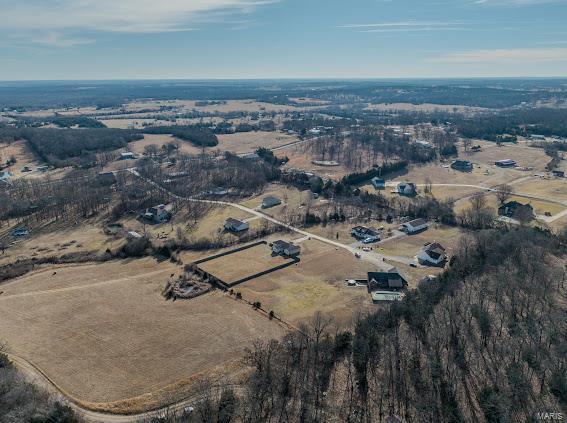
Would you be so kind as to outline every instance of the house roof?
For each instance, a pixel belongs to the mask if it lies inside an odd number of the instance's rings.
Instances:
[[[401,279],[404,283],[408,283],[403,276],[393,267],[390,271],[384,272],[368,272],[368,281],[370,282],[374,280],[379,284],[387,284],[388,280],[395,279]]]
[[[407,224],[413,227],[415,227],[425,225],[427,224],[427,221],[425,219],[421,218],[417,219],[407,222]]]
[[[434,242],[424,247],[423,251],[430,257],[435,260],[438,260],[440,257],[445,256],[445,248],[440,244],[436,242]]]
[[[226,225],[235,227],[240,226],[246,224],[246,223],[236,219],[232,218],[229,217],[226,221],[225,224]]]
[[[281,200],[279,198],[272,196],[266,196],[262,201],[263,204],[277,204],[281,203]]]
[[[529,207],[530,209],[534,209],[533,208],[530,203],[526,204],[523,204],[517,201],[513,200],[500,206],[499,209],[504,209],[506,208],[515,209],[523,207]]]

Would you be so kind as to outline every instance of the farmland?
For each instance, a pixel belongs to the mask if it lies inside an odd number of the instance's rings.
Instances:
[[[134,413],[180,397],[192,383],[205,374],[212,375],[218,367],[229,369],[242,355],[245,347],[254,339],[276,337],[283,333],[278,325],[255,312],[249,307],[217,292],[186,302],[167,303],[160,295],[163,284],[170,274],[178,272],[179,268],[168,263],[157,264],[150,259],[126,263],[46,268],[3,285],[0,300],[0,332],[13,353],[41,368],[54,383],[70,396],[92,409]]]

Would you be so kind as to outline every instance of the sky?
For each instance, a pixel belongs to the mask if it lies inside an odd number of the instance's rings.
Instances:
[[[191,79],[292,78],[401,78],[467,77],[526,77],[567,76],[567,0],[192,0],[0,0],[0,80]]]

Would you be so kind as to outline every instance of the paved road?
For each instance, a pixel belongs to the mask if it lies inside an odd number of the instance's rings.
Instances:
[[[161,186],[155,182],[147,178],[142,177],[135,169],[128,169],[129,172],[142,179],[147,183],[166,193],[176,199],[186,201],[227,206],[241,210],[270,222],[281,226],[291,231],[322,242],[332,246],[338,249],[342,249],[354,254],[360,255],[360,259],[371,263],[384,270],[388,270],[392,267],[383,260],[390,260],[396,262],[401,262],[395,257],[387,256],[373,252],[364,252],[350,246],[341,243],[334,240],[323,237],[293,226],[270,216],[258,210],[247,207],[237,203],[217,200],[209,200],[191,197],[186,197],[180,196]],[[404,260],[402,264],[406,264]]]

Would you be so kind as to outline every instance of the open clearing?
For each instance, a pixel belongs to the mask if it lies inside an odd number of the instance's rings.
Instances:
[[[262,244],[257,246],[225,256],[200,264],[199,267],[230,285],[232,283],[244,278],[289,262],[291,261],[280,256],[272,256],[272,252],[269,245]]]
[[[354,316],[358,313],[372,310],[375,308],[365,287],[349,288],[344,280],[354,278],[366,278],[367,272],[377,270],[371,264],[356,259],[352,254],[316,240],[304,240],[298,243],[301,247],[300,263],[239,285],[236,290],[242,293],[243,297],[251,302],[260,301],[264,310],[272,310],[285,321],[296,324],[309,319],[318,311],[332,318],[338,326],[348,326]]]
[[[223,151],[228,151],[236,154],[243,153],[252,152],[261,147],[272,148],[284,145],[298,141],[298,138],[277,132],[268,132],[258,131],[256,132],[245,132],[223,135],[218,135],[219,145],[213,148]]]
[[[245,349],[256,339],[266,339],[282,336],[283,329],[245,304],[237,301],[218,291],[187,301],[166,302],[160,294],[166,280],[172,274],[178,274],[181,268],[168,262],[157,264],[152,258],[127,262],[110,262],[104,264],[47,268],[2,285],[3,292],[0,296],[0,333],[12,352],[37,366],[62,390],[90,409],[120,412],[140,411],[180,398],[187,389],[202,376],[213,376],[218,365],[225,370],[233,368],[232,362],[241,358]]]

